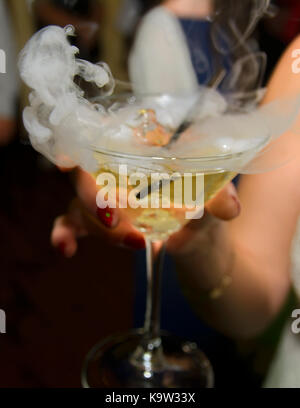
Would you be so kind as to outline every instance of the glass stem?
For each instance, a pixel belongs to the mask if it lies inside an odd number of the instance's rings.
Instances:
[[[160,326],[160,317],[161,295],[161,287],[163,264],[165,253],[165,243],[162,241],[152,241],[146,238],[146,253],[147,275],[147,295],[144,328],[145,337],[149,340],[153,340],[159,338]]]
[[[165,243],[162,241],[152,241],[146,238],[146,252],[147,274],[147,291],[146,308],[144,330],[141,341],[131,357],[131,363],[137,367],[144,371],[145,378],[150,378],[153,372],[158,371],[165,365],[164,360],[163,349],[161,344],[160,331],[160,316],[161,294],[161,287],[163,263],[165,252]]]

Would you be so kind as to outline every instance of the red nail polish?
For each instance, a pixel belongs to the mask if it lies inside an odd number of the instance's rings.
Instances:
[[[98,207],[97,210],[97,215],[99,219],[105,226],[109,228],[113,228],[117,223],[117,219],[116,215],[114,211],[108,208],[104,208],[104,209]]]
[[[145,242],[144,238],[136,236],[135,234],[130,234],[126,236],[123,242],[124,245],[131,248],[136,249],[144,249],[145,247]]]
[[[66,244],[65,242],[61,242],[57,247],[58,251],[62,254],[60,255],[66,256],[66,251],[65,253],[66,248]]]

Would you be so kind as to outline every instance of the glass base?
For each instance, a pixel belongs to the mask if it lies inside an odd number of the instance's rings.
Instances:
[[[147,360],[149,363],[149,350],[146,354],[143,350],[143,364],[139,364],[142,359],[135,357],[140,354],[144,338],[143,334],[143,330],[134,330],[128,333],[110,337],[94,347],[89,353],[84,364],[82,376],[82,384],[84,388],[112,388],[125,387],[150,388],[154,387],[173,388],[209,388],[213,387],[214,377],[211,365],[206,357],[197,347],[195,343],[187,342],[167,333],[161,333],[161,344],[158,349],[161,353],[158,363],[147,365]]]

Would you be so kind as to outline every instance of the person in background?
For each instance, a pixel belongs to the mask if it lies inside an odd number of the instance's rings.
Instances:
[[[4,63],[6,72],[1,72],[0,75],[0,146],[6,145],[13,139],[16,128],[16,120],[17,100],[19,85],[18,77],[16,69],[16,54],[15,39],[13,33],[11,21],[8,8],[5,0],[0,0],[0,50],[3,50],[2,57],[5,52],[5,59]]]
[[[148,11],[139,24],[134,43],[129,58],[129,74],[135,88],[142,92],[189,92],[197,89],[199,84],[218,87],[222,93],[249,91],[259,88],[262,77],[259,72],[255,75],[240,75],[239,81],[235,81],[235,62],[244,60],[241,70],[245,72],[255,71],[257,64],[254,57],[259,50],[257,42],[251,34],[253,30],[253,20],[252,12],[256,12],[254,0],[247,0],[242,6],[250,12],[248,18],[241,18],[244,14],[239,1],[230,0],[225,10],[223,1],[215,0],[165,0],[154,2],[157,6]],[[266,10],[269,1],[262,0],[262,10]],[[236,33],[230,26],[230,21],[235,21]],[[247,58],[252,51],[252,58]]]
[[[34,9],[39,26],[53,25],[66,26],[70,24],[74,26],[76,33],[76,38],[74,39],[74,43],[80,50],[80,57],[94,62],[98,62],[100,51],[99,30],[103,17],[103,9],[99,0],[36,0],[33,4]]]
[[[211,65],[212,55],[209,36],[210,24],[209,18],[213,11],[213,2],[209,0],[196,1],[190,0],[185,1],[179,0],[168,0],[163,2],[158,6],[148,11],[139,24],[134,43],[129,58],[129,74],[135,88],[142,92],[168,92],[193,91],[199,83],[205,85],[213,74],[214,69]]]

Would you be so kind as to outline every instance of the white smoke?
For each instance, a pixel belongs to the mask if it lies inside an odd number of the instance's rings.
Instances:
[[[74,79],[76,75],[81,76],[85,81],[93,82],[100,88],[105,89],[107,95],[113,91],[114,83],[110,70],[106,64],[94,64],[75,58],[79,50],[68,42],[68,36],[75,34],[73,28],[69,26],[64,29],[56,26],[49,26],[36,33],[29,41],[20,54],[19,65],[20,74],[24,82],[33,90],[29,98],[30,106],[25,109],[23,115],[24,123],[34,147],[52,161],[60,165],[69,167],[75,164],[81,164],[84,168],[89,169],[93,162],[92,155],[85,148],[91,132],[100,126],[101,120],[101,113],[95,111],[94,107],[84,98],[84,92],[75,84]],[[85,118],[88,125],[79,121],[81,115]]]
[[[149,96],[133,94],[118,95],[113,93],[115,82],[107,64],[93,64],[75,57],[79,50],[68,42],[68,36],[74,34],[72,27],[62,28],[50,25],[34,35],[27,44],[21,53],[19,63],[20,74],[25,83],[32,89],[29,100],[30,106],[26,107],[23,115],[24,123],[34,148],[58,165],[66,167],[77,165],[88,171],[95,171],[99,165],[93,151],[109,150],[113,152],[144,156],[148,164],[152,166],[151,157],[178,158],[196,158],[235,153],[237,159],[216,162],[208,160],[197,164],[197,170],[204,171],[208,169],[217,168],[239,172],[266,142],[277,138],[289,128],[297,116],[300,108],[299,95],[287,101],[280,101],[249,112],[234,113],[228,108],[230,104],[217,90],[202,87],[191,93],[178,95],[161,94]],[[137,136],[136,128],[152,130],[161,125],[171,136],[183,122],[188,120],[193,125],[168,149],[163,146],[154,146]],[[85,99],[84,91],[73,81],[77,75],[86,81],[95,83],[98,88],[98,95],[92,100]],[[155,114],[155,119],[147,119],[140,113],[151,109]],[[241,157],[240,153],[245,151],[249,152]],[[173,161],[179,171],[178,162]],[[263,170],[261,161],[259,171]],[[137,157],[136,164],[141,164]],[[250,170],[255,173],[255,167]]]

